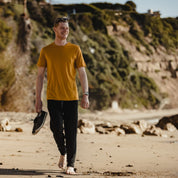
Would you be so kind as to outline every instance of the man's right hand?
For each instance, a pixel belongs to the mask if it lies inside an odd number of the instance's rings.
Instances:
[[[41,99],[37,99],[35,105],[36,111],[37,113],[41,112],[42,108],[42,103]]]

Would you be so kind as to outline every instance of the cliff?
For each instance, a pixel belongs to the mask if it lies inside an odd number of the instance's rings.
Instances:
[[[164,19],[147,14],[140,14],[136,12],[136,5],[130,1],[125,4],[97,3],[90,4],[56,5],[52,6],[45,3],[41,4],[36,1],[29,1],[27,2],[28,15],[22,14],[23,10],[22,4],[1,4],[0,15],[0,55],[1,59],[0,68],[0,110],[19,111],[23,111],[30,112],[34,111],[35,93],[36,64],[41,48],[53,41],[54,37],[52,29],[52,23],[57,16],[70,16],[70,34],[68,40],[75,44],[79,44],[82,50],[84,58],[87,64],[87,72],[89,80],[91,109],[104,109],[111,106],[112,101],[117,101],[121,108],[141,109],[162,108],[174,108],[178,107],[178,81],[177,77],[178,65],[178,18],[166,18]],[[81,95],[81,89],[79,86],[79,92]],[[79,84],[78,77],[76,82]],[[46,81],[45,83],[44,91],[46,86]]]

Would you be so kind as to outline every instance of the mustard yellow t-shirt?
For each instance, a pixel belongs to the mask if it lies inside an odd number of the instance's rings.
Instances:
[[[38,61],[37,66],[42,67],[46,67],[47,69],[47,99],[50,100],[65,100],[63,101],[72,100],[78,100],[78,93],[76,83],[76,69],[81,67],[85,67],[86,65],[83,58],[82,53],[79,46],[71,43],[69,41],[66,45],[62,46],[57,46],[54,42],[49,45],[41,49],[40,56]]]

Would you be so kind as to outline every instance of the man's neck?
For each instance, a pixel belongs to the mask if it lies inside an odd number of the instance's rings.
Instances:
[[[67,44],[67,40],[66,39],[64,40],[55,39],[55,41],[54,41],[56,45],[61,46],[63,46]]]

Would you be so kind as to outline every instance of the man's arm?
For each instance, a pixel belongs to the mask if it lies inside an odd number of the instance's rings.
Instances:
[[[87,75],[85,69],[85,67],[80,67],[79,69],[78,67],[79,76],[82,89],[83,93],[83,95],[81,103],[81,107],[85,109],[87,109],[89,106],[89,101],[88,97],[89,97],[86,93],[90,92],[88,90],[88,82]]]
[[[36,112],[41,112],[42,108],[41,93],[43,86],[43,82],[45,73],[45,69],[47,68],[43,67],[38,67],[38,73],[36,83],[36,102],[35,106],[36,108]]]

